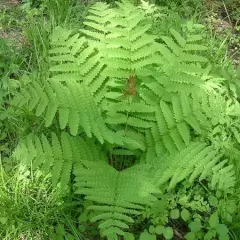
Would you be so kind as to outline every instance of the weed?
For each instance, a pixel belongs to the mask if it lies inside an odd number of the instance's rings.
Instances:
[[[17,239],[23,237],[27,239],[48,239],[48,235],[55,227],[59,223],[67,223],[69,216],[72,206],[66,203],[60,194],[52,188],[48,177],[42,176],[40,172],[33,173],[30,171],[16,167],[10,172],[6,173],[2,166],[1,168],[0,175],[0,205],[1,215],[0,219],[1,231],[0,236],[5,239]]]

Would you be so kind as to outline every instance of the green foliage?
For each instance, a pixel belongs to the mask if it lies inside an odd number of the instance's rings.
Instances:
[[[194,15],[200,15],[201,13],[203,14],[205,9],[204,6],[204,1],[200,0],[201,1],[195,0],[183,0],[185,1],[178,0],[174,1],[160,0],[156,0],[155,3],[161,5],[161,6],[165,6],[174,11],[178,12],[178,14],[182,16],[191,17]]]
[[[13,155],[14,160],[35,172],[40,170],[44,175],[50,175],[53,187],[59,190],[63,197],[73,193],[78,204],[80,231],[85,234],[97,225],[100,233],[94,233],[90,238],[100,237],[110,239],[155,239],[159,236],[169,240],[182,234],[186,239],[229,239],[230,234],[227,226],[236,212],[239,199],[237,195],[239,147],[240,142],[238,117],[239,117],[238,84],[235,79],[228,80],[225,74],[219,74],[211,65],[207,56],[208,47],[203,43],[204,35],[200,30],[203,26],[190,21],[176,27],[172,26],[156,33],[151,14],[156,14],[157,10],[152,6],[146,4],[139,8],[126,0],[122,0],[113,6],[99,2],[90,7],[82,27],[72,30],[63,26],[68,16],[59,9],[53,10],[52,16],[60,14],[59,18],[45,29],[43,37],[39,34],[44,27],[40,24],[37,32],[32,29],[32,38],[35,45],[35,58],[38,62],[39,72],[26,83],[21,84],[18,91],[10,102],[16,112],[21,113],[23,117],[32,117],[32,123],[38,126],[24,135]],[[74,238],[61,222],[51,233],[52,238]],[[177,230],[176,222],[190,231],[180,234]],[[227,198],[232,198],[233,203],[231,209],[227,206]],[[162,17],[154,15],[155,19]],[[55,28],[56,23],[61,25]]]
[[[189,226],[191,230],[192,231],[185,235],[185,238],[188,240],[194,239],[198,239],[202,236],[204,236],[204,240],[212,239],[213,237],[217,237],[217,235],[219,239],[230,239],[228,234],[229,232],[228,228],[224,224],[220,224],[217,212],[215,212],[209,217],[208,222],[209,226],[207,228],[207,233],[204,232],[202,228],[204,228],[199,220],[196,220],[190,223]]]
[[[181,151],[177,154],[173,156],[166,157],[160,161],[156,162],[159,166],[155,165],[159,172],[158,183],[159,185],[163,184],[171,178],[169,185],[169,189],[174,188],[177,183],[185,179],[189,176],[189,180],[191,184],[199,175],[199,181],[206,179],[210,176],[211,179],[210,184],[210,188],[214,189],[215,188],[222,190],[225,192],[232,192],[231,188],[235,186],[235,180],[233,166],[229,165],[225,167],[223,166],[228,162],[221,160],[221,154],[215,149],[211,147],[206,147],[206,145],[201,143],[193,143]],[[226,181],[224,180],[229,179]]]
[[[25,165],[31,165],[34,170],[38,168],[46,175],[49,173],[52,173],[52,183],[55,188],[59,182],[60,190],[64,192],[68,186],[73,165],[77,163],[80,159],[83,160],[88,160],[95,161],[96,158],[103,159],[102,154],[94,143],[94,142],[90,140],[84,141],[80,138],[73,138],[63,131],[59,138],[55,133],[52,132],[51,137],[51,144],[48,140],[46,136],[42,134],[41,137],[35,135],[31,135],[27,136],[24,140],[20,142],[18,147],[15,151],[13,156],[16,160],[20,161]],[[91,156],[88,154],[91,153]]]
[[[102,162],[93,162],[85,161],[75,168],[76,182],[76,193],[87,195],[86,199],[96,202],[97,204],[87,208],[99,212],[96,216],[91,219],[92,222],[101,221],[99,228],[101,229],[103,236],[107,236],[110,238],[116,238],[116,234],[123,235],[125,234],[121,229],[129,228],[127,224],[135,222],[131,216],[140,214],[139,209],[142,209],[142,205],[151,205],[155,198],[151,195],[159,190],[152,184],[152,182],[145,172],[145,166],[135,166],[126,170],[119,172],[107,164]],[[101,179],[101,182],[96,181],[95,179]]]
[[[55,228],[55,229],[50,232],[49,235],[53,240],[60,240],[58,239],[65,240],[72,240],[79,239],[77,240],[83,239],[81,235],[79,235],[78,230],[71,222],[70,229],[70,233],[69,231],[67,227],[66,227],[62,224],[58,224]],[[64,224],[66,225],[65,222]]]
[[[14,110],[10,103],[11,99],[18,91],[20,84],[20,73],[25,66],[24,64],[25,58],[25,50],[18,47],[15,41],[9,36],[7,34],[5,38],[0,38],[0,140],[1,144],[0,148],[0,152],[3,158],[4,159],[8,157],[16,146],[18,140],[18,134],[23,131],[25,127],[22,123],[22,119],[17,119],[17,115]],[[18,127],[21,126],[21,128]]]
[[[43,92],[41,85],[35,82],[29,85],[29,89],[25,88],[23,94],[16,97],[14,104],[20,107],[27,104],[30,111],[36,108],[36,115],[39,116],[45,113],[45,121],[46,127],[50,126],[53,122],[53,120],[57,112],[59,117],[59,124],[61,129],[65,129],[68,124],[70,129],[70,133],[77,136],[79,128],[83,128],[84,132],[90,137],[92,136],[92,133],[99,138],[99,142],[103,142],[102,132],[104,125],[101,120],[101,116],[99,112],[92,96],[88,88],[84,84],[80,84],[69,82],[67,86],[55,81],[51,81],[49,84],[45,82],[45,88]],[[95,122],[94,118],[98,118],[101,121]]]
[[[156,240],[156,236],[153,235],[148,233],[149,232],[143,232],[141,235],[139,240],[148,240],[146,239],[152,240]]]
[[[13,156],[17,159],[21,159],[21,161],[27,165],[31,164],[34,170],[35,169],[40,166],[42,170],[45,174],[49,174],[50,168],[54,169],[52,176],[52,180],[53,186],[56,186],[59,181],[60,183],[61,189],[65,189],[70,179],[70,174],[73,164],[72,160],[73,156],[70,140],[67,134],[62,133],[60,141],[54,133],[52,133],[52,143],[51,145],[44,134],[39,138],[35,136],[27,136],[25,144],[24,142],[20,143],[18,149],[17,148]]]
[[[66,221],[72,208],[68,205],[65,205],[64,200],[57,191],[53,190],[48,177],[44,176],[37,170],[33,175],[29,170],[19,167],[7,173],[4,170],[1,165],[0,198],[0,202],[1,216],[0,220],[1,232],[1,237],[4,239],[17,239],[21,238],[34,239],[47,239],[48,234],[57,222]]]

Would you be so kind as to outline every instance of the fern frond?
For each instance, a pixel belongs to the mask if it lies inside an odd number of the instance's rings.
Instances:
[[[178,150],[181,150],[183,147],[188,145],[190,141],[190,130],[189,125],[195,129],[199,131],[200,127],[198,121],[196,117],[192,116],[192,112],[191,109],[187,110],[188,102],[187,98],[184,97],[180,98],[175,95],[172,100],[172,106],[167,104],[163,101],[160,102],[159,109],[155,111],[157,124],[159,131],[159,133],[162,137],[163,143],[170,153],[171,151],[176,152],[173,150],[177,147]],[[182,101],[185,99],[187,101]]]
[[[56,45],[56,40],[53,33],[51,44],[50,55],[49,62],[53,62],[53,66],[51,66],[49,70],[51,74],[51,80],[66,82],[73,81],[79,82],[83,82],[89,86],[92,84],[95,86],[93,92],[95,93],[102,85],[105,79],[100,76],[100,72],[104,69],[104,63],[99,62],[101,56],[98,52],[94,46],[94,44],[90,44],[85,37],[81,37],[77,34],[73,35],[69,34],[67,38],[62,41],[61,46]],[[60,28],[62,32],[68,31],[62,28]],[[56,31],[59,31],[58,27]]]
[[[60,127],[63,129],[68,125],[70,129],[70,133],[75,136],[82,130],[90,137],[94,134],[98,138],[101,143],[104,139],[103,135],[105,135],[108,141],[112,142],[111,137],[109,137],[109,132],[106,127],[99,110],[90,91],[88,87],[83,84],[81,84],[74,82],[68,82],[66,86],[59,82],[53,81],[49,83],[45,83],[45,89],[41,90],[41,86],[36,82],[28,85],[27,89],[31,89],[30,94],[32,94],[31,99],[28,99],[29,102],[26,102],[26,106],[30,111],[37,107],[37,113],[44,116],[46,126],[50,126],[57,112],[58,114]],[[15,101],[16,104],[19,104],[19,99],[17,102]],[[24,93],[21,98],[24,99]],[[18,95],[20,102],[22,101]]]
[[[125,8],[125,4],[119,3],[120,8],[118,11],[113,11],[115,16],[105,23],[107,31],[104,38],[100,39],[103,44],[99,44],[98,50],[103,57],[102,62],[107,66],[103,73],[104,76],[112,78],[117,78],[123,80],[124,82],[128,79],[130,75],[135,73],[138,74],[139,70],[156,63],[156,61],[153,57],[158,53],[158,44],[154,41],[155,37],[147,34],[147,32],[150,27],[144,20],[144,11],[137,9],[130,3],[126,3],[129,7]]]
[[[142,154],[142,156],[140,160],[141,160],[141,162],[151,163],[156,157],[157,156],[156,151],[157,148],[155,148],[156,144],[152,135],[151,131],[150,130],[146,131],[146,137],[145,135],[147,148],[146,151],[146,153],[144,154]],[[165,148],[164,151],[162,152],[165,152]]]
[[[186,43],[186,41],[176,30],[172,29],[170,29],[170,31],[177,43],[182,47],[184,47]]]
[[[206,51],[208,48],[204,46],[196,44],[186,44],[184,48],[184,51]]]
[[[100,221],[99,228],[103,229],[103,235],[106,236],[111,232],[124,235],[123,229],[128,228],[128,224],[134,222],[132,216],[140,214],[139,210],[140,210],[146,205],[150,205],[157,199],[151,194],[158,192],[147,176],[143,166],[136,166],[123,171],[119,172],[107,164],[92,163],[84,160],[83,165],[79,165],[76,174],[76,193],[86,195],[85,199],[91,200],[95,202],[95,205],[89,207],[89,209],[96,211],[97,215],[90,221]],[[101,182],[97,180],[101,178]]]
[[[171,28],[170,32],[173,36],[161,36],[162,41],[163,39],[164,44],[160,44],[158,48],[163,59],[160,62],[161,66],[161,70],[168,76],[166,80],[160,77],[159,78],[159,73],[155,75],[157,80],[160,83],[165,86],[166,90],[169,92],[182,92],[188,88],[190,94],[198,89],[203,89],[205,85],[205,79],[203,78],[204,70],[201,64],[209,61],[205,57],[200,55],[199,51],[206,51],[207,47],[201,45],[196,42],[199,38],[198,37],[194,37],[188,41],[188,39],[184,39],[178,32]]]
[[[229,190],[226,188],[232,189],[235,184],[235,174],[232,169],[232,165],[226,166],[227,161],[221,161],[222,154],[217,150],[210,146],[207,146],[203,143],[196,142],[191,144],[180,152],[173,155],[171,154],[165,157],[160,161],[155,163],[154,167],[156,168],[158,183],[160,185],[170,180],[169,186],[169,190],[175,187],[177,183],[189,177],[189,181],[192,182],[198,178],[200,181],[204,179],[210,179],[212,188],[217,188],[223,190],[226,192]],[[221,177],[225,178],[220,174],[226,174],[226,176],[229,180],[229,184],[225,181],[219,182]],[[162,176],[159,178],[160,174]],[[219,184],[217,187],[217,183]]]
[[[179,60],[182,62],[207,62],[208,60],[208,59],[202,56],[192,54],[188,53],[185,53],[183,54],[179,57]]]
[[[132,117],[127,117],[127,115],[119,113],[112,113],[110,112],[109,111],[108,116],[106,119],[106,123],[111,124],[121,124],[126,125],[126,124],[130,126],[141,128],[149,128],[150,126],[148,122],[138,118]]]
[[[236,185],[236,178],[234,168],[233,170],[234,166],[232,165],[226,165],[228,166],[224,166],[218,171],[216,171],[213,167],[213,175],[210,186],[211,186],[212,189],[219,189],[223,191],[225,193],[233,193],[235,185]]]
[[[107,31],[108,32],[107,28],[107,24],[113,20],[116,16],[116,15],[112,9],[110,9],[108,4],[99,2],[95,4],[88,10],[89,13],[84,24],[89,28],[87,29],[83,29],[80,31],[95,41],[99,41],[103,42],[106,36]]]
[[[55,188],[59,182],[61,191],[65,191],[70,181],[70,176],[72,168],[73,161],[75,161],[78,159],[73,159],[73,151],[72,144],[78,145],[78,141],[66,133],[62,132],[60,139],[55,133],[52,133],[52,142],[50,143],[45,135],[43,135],[39,138],[38,136],[33,135],[29,135],[26,139],[22,139],[15,151],[13,157],[22,164],[28,167],[33,166],[34,169],[39,168],[46,174],[52,173],[52,183]]]

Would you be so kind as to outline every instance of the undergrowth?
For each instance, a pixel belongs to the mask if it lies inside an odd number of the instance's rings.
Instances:
[[[50,233],[54,234],[57,228],[63,224],[69,228],[68,222],[72,221],[68,213],[72,211],[74,206],[69,204],[65,204],[64,200],[58,192],[53,189],[49,181],[49,177],[43,175],[39,172],[33,173],[26,169],[19,169],[6,172],[1,166],[0,195],[0,209],[1,213],[0,222],[1,229],[0,234],[3,239],[49,239]]]
[[[191,9],[195,1],[171,4],[163,0],[160,6],[144,2],[138,3],[125,0],[110,3],[98,2],[86,6],[73,1],[25,1],[21,7],[27,15],[21,27],[25,38],[26,56],[20,65],[5,41],[1,42],[5,51],[0,52],[1,60],[2,97],[0,114],[6,137],[1,139],[3,160],[0,180],[1,239],[106,239],[110,240],[199,239],[239,239],[239,169],[240,143],[239,126],[240,106],[239,100],[240,88],[239,83],[240,73],[228,57],[224,59],[221,51],[214,53],[209,30],[194,19],[180,17],[175,10]],[[11,66],[20,66],[16,71]]]

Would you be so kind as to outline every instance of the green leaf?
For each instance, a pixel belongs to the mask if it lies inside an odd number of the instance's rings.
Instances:
[[[190,217],[190,213],[187,209],[183,209],[181,212],[181,216],[184,221],[188,221]]]
[[[172,239],[173,237],[173,229],[170,227],[166,227],[163,233],[164,237],[167,239]]]
[[[131,233],[126,232],[124,235],[124,240],[135,240],[135,238],[133,234]]]
[[[185,195],[181,197],[178,202],[180,205],[185,206],[187,204],[188,200],[188,196]]]
[[[156,240],[156,236],[148,233],[149,232],[144,231],[146,232],[144,232],[140,235],[140,239],[138,240]]]
[[[165,229],[165,227],[161,225],[159,225],[155,228],[155,232],[159,235],[163,234],[163,233]]]
[[[83,214],[79,216],[78,220],[80,223],[85,222],[89,220],[89,216],[88,218],[87,214]]]
[[[65,236],[60,235],[56,235],[56,240],[65,240],[64,237]]]
[[[211,231],[210,229],[204,237],[204,240],[213,240],[216,235],[216,231],[215,231],[211,229]]]
[[[211,228],[217,228],[218,224],[219,224],[219,220],[218,213],[216,212],[212,214],[209,219],[209,224]]]
[[[191,229],[191,232],[195,233],[201,230],[202,226],[201,222],[199,221],[195,221],[197,220],[194,221],[189,224],[189,228]]]
[[[170,213],[170,217],[173,219],[178,219],[180,215],[179,210],[177,209],[173,209]]]
[[[219,240],[229,240],[230,239],[228,234],[224,234],[226,235],[219,235]]]
[[[149,229],[149,233],[154,234],[155,234],[155,227],[154,226],[150,226]]]
[[[65,234],[65,230],[63,225],[59,224],[58,225],[56,228],[56,233],[59,235],[64,235]]]
[[[75,237],[73,235],[67,234],[65,238],[67,240],[75,240]]]
[[[188,233],[184,236],[186,240],[195,240],[196,238],[195,233],[191,232]]]
[[[84,225],[80,225],[79,228],[80,232],[83,233],[86,231],[86,226]]]
[[[210,196],[208,199],[210,205],[216,207],[218,203],[218,199],[214,196]]]
[[[232,223],[233,219],[231,214],[227,213],[226,212],[226,217],[225,217],[227,222]]]
[[[217,233],[220,235],[228,235],[229,230],[228,229],[226,225],[224,224],[218,224],[218,226],[216,228]]]

